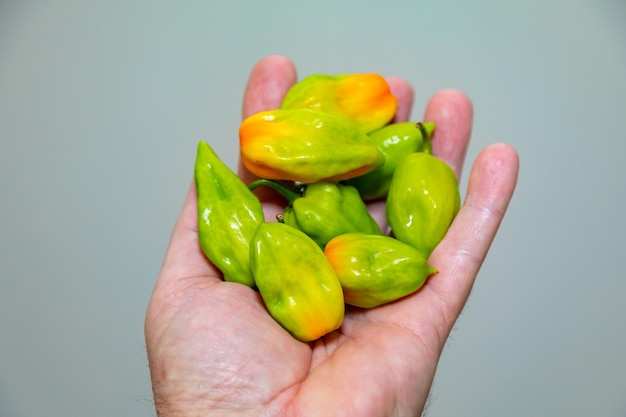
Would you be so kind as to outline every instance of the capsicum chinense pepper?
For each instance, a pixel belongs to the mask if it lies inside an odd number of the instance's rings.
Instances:
[[[432,153],[431,139],[435,126],[433,122],[401,122],[387,125],[372,132],[368,135],[385,155],[385,161],[383,165],[364,175],[348,180],[347,183],[356,187],[364,200],[372,200],[385,197],[388,191],[392,176],[400,160],[409,154],[415,152]]]
[[[271,316],[296,338],[301,341],[311,341],[319,338],[341,326],[344,317],[345,307],[341,285],[333,269],[319,246],[304,233],[283,223],[268,222],[259,225],[250,246],[252,271],[260,294]]]
[[[233,171],[224,164],[210,146],[205,141],[199,141],[194,170],[195,183],[197,191],[198,237],[201,248],[210,261],[221,271],[225,280],[244,284],[251,287],[255,286],[250,266],[250,242],[257,228],[264,220],[264,215],[260,201],[248,188]]]
[[[386,217],[394,235],[397,239],[409,244],[419,250],[427,257],[443,238],[457,213],[460,207],[460,197],[458,184],[454,171],[445,162],[430,154],[424,153],[412,153],[404,158],[398,165],[394,173],[390,186],[386,203]]]
[[[409,245],[388,236],[369,235],[360,233],[349,233],[332,238],[325,247],[325,255],[333,267],[343,288],[345,303],[358,307],[371,308],[397,300],[418,290],[430,275],[438,271],[428,264],[424,254]]]
[[[362,74],[342,74],[338,75],[316,74],[308,76],[292,86],[285,96],[281,105],[282,109],[306,108],[334,114],[352,121],[362,130],[367,133],[377,129],[391,121],[397,109],[397,101],[385,79],[381,75],[373,73],[364,73]]]
[[[384,155],[366,134],[355,125],[344,118],[330,114],[307,109],[284,110],[278,109],[257,113],[245,119],[240,125],[239,132],[241,159],[248,170],[260,178],[279,180],[288,180],[309,183],[323,181],[338,181],[362,175],[382,165],[384,161]]]
[[[321,182],[303,185],[295,190],[273,181],[261,179],[250,184],[249,188],[253,189],[262,185],[271,187],[287,199],[288,204],[279,220],[290,226],[302,231],[314,240],[322,249],[330,239],[341,234],[352,232],[360,232],[381,235],[382,233],[379,226],[370,214],[357,189],[349,185],[330,182]]]

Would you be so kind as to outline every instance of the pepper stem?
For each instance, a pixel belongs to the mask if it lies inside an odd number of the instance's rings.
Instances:
[[[251,191],[261,186],[268,186],[275,190],[289,202],[289,205],[292,205],[295,200],[301,196],[300,192],[287,187],[274,181],[269,180],[265,179],[259,179],[249,184],[248,187]]]
[[[423,151],[426,153],[432,154],[432,145],[431,140],[432,136],[435,126],[434,122],[417,122],[415,126],[419,129],[423,139],[424,147]]]
[[[420,131],[424,139],[428,139],[430,140],[435,127],[435,123],[433,122],[418,122],[417,121],[416,126]]]

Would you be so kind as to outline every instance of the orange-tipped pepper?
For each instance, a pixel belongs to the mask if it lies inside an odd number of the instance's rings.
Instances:
[[[424,255],[416,249],[407,244],[388,236],[359,233],[347,233],[331,239],[325,247],[325,254],[336,273],[344,292],[345,303],[359,307],[370,308],[394,301],[417,291],[424,283],[429,276],[437,272],[435,268],[429,265]]]
[[[374,73],[365,73],[363,74],[346,74],[334,75],[320,74],[310,75],[294,85],[285,96],[281,105],[282,109],[307,108],[333,114],[346,118],[357,125],[362,130],[367,133],[377,129],[390,122],[395,114],[398,105],[396,97],[392,94],[389,86],[386,81],[381,75]]]
[[[283,223],[268,222],[259,225],[250,245],[252,271],[261,296],[271,316],[296,338],[305,342],[315,340],[340,327],[344,318],[344,307],[342,289],[335,273],[319,246],[304,233]]]
[[[340,181],[359,176],[371,171],[384,163],[385,158],[383,153],[369,137],[355,125],[343,118],[330,114],[307,109],[279,109],[257,113],[247,118],[241,123],[239,131],[241,158],[247,169],[260,178],[276,180],[288,180],[309,183],[324,181]]]

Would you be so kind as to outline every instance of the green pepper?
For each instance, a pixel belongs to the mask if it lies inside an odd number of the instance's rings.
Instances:
[[[288,200],[288,205],[279,220],[290,226],[302,231],[312,238],[322,249],[329,240],[338,235],[350,232],[359,232],[382,235],[380,228],[368,211],[356,188],[351,186],[332,182],[321,182],[303,185],[297,190],[290,189],[273,181],[261,179],[254,182],[248,186],[252,189],[264,185],[272,187]]]
[[[409,244],[428,256],[443,238],[457,213],[460,207],[460,197],[458,184],[454,171],[444,162],[431,154],[423,153],[412,153],[404,158],[398,165],[394,173],[389,190],[386,205],[386,217],[394,235],[397,239]]]
[[[250,245],[252,271],[260,293],[265,305],[272,317],[296,338],[301,341],[312,341],[340,327],[343,321],[345,308],[341,285],[333,269],[319,246],[304,233],[283,223],[268,222],[259,225]]]
[[[308,183],[323,181],[338,181],[362,175],[382,165],[384,161],[384,155],[365,133],[347,119],[332,114],[306,109],[277,109],[257,113],[245,119],[240,125],[239,132],[241,159],[248,170],[260,178],[279,180],[287,180]]]
[[[357,233],[349,233],[335,237],[329,241],[325,249],[325,255],[333,267],[343,288],[345,303],[359,307],[370,308],[391,302],[417,291],[424,283],[429,276],[438,271],[428,264],[424,255],[418,250],[407,244],[388,236],[380,236]]]
[[[393,173],[401,159],[412,152],[419,152],[432,153],[431,137],[435,127],[433,122],[421,123],[401,122],[387,125],[368,134],[370,138],[386,156],[384,164],[364,175],[347,180],[346,183],[356,187],[364,200],[371,200],[386,197]]]
[[[225,280],[244,284],[251,287],[255,286],[250,265],[250,242],[257,228],[264,220],[264,215],[260,201],[248,188],[233,171],[222,162],[214,151],[206,142],[200,141],[198,145],[194,173],[198,199],[198,237],[201,248],[210,261],[222,272]]]

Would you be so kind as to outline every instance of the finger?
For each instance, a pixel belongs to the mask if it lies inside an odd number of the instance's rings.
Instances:
[[[296,71],[294,65],[288,58],[278,55],[270,55],[260,60],[254,67],[249,77],[247,85],[244,94],[242,109],[242,117],[245,118],[258,112],[278,108],[280,105],[284,96],[289,89],[296,81]]]
[[[459,91],[451,89],[438,91],[428,102],[424,116],[424,121],[430,121],[435,123],[435,129],[432,140],[433,154],[443,160],[451,166],[460,180],[463,165],[471,134],[473,114],[472,104],[468,97]]]
[[[279,108],[284,96],[292,85],[296,82],[297,76],[293,63],[285,57],[277,55],[271,55],[260,60],[254,67],[251,73],[244,93],[242,109],[242,119],[259,112]],[[275,220],[276,214],[284,209],[285,202],[274,191],[261,186],[254,191],[264,205],[266,221]],[[243,164],[240,157],[238,163],[238,173],[242,180],[247,184],[258,178],[248,171]]]
[[[428,280],[426,286],[432,296],[439,299],[432,304],[443,306],[441,317],[443,321],[439,326],[450,331],[454,322],[460,313],[468,298],[478,272],[485,259],[486,255],[500,225],[514,191],[518,177],[519,161],[517,152],[510,146],[503,144],[494,144],[484,149],[478,156],[471,170],[466,198],[462,207],[443,240],[431,255],[429,261],[440,272]]]
[[[386,80],[390,88],[392,95],[398,100],[398,107],[392,123],[403,122],[409,120],[414,100],[414,91],[411,85],[404,79],[397,77],[388,77]]]

